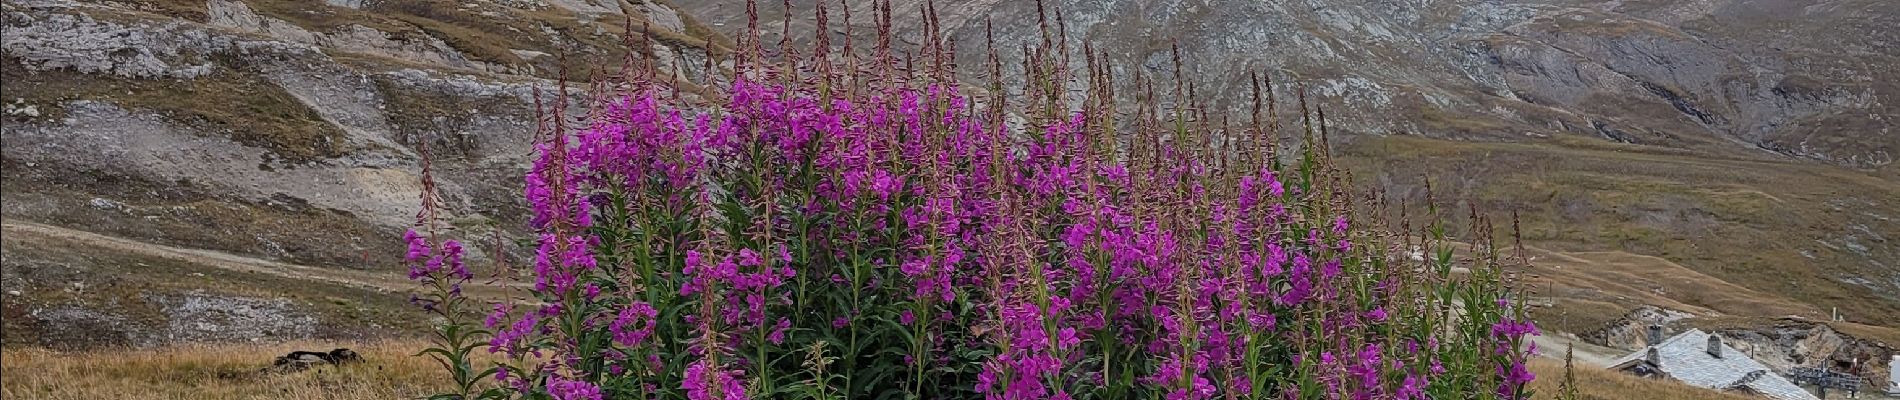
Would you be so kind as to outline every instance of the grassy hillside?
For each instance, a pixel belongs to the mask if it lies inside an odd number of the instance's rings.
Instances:
[[[1859,171],[1805,162],[1689,155],[1661,148],[1559,138],[1536,143],[1474,143],[1396,136],[1368,138],[1335,147],[1359,182],[1415,202],[1423,199],[1423,178],[1430,177],[1440,199],[1468,199],[1482,210],[1496,213],[1519,212],[1525,244],[1570,253],[1613,251],[1630,254],[1532,260],[1544,267],[1570,268],[1575,280],[1557,279],[1556,285],[1606,292],[1571,300],[1618,303],[1634,300],[1665,300],[1727,314],[1773,316],[1799,313],[1814,317],[1836,306],[1853,322],[1900,321],[1900,267],[1891,263],[1900,256],[1891,236],[1900,229],[1900,179],[1874,171]],[[1652,274],[1647,280],[1619,279],[1593,271]],[[1728,283],[1745,290],[1720,288]]]

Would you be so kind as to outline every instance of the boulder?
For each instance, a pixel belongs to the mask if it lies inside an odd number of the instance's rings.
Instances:
[[[291,373],[303,371],[317,366],[328,365],[338,365],[361,362],[363,361],[359,354],[347,348],[339,348],[326,352],[304,351],[294,351],[276,358],[271,367],[266,368],[266,372],[281,373]]]

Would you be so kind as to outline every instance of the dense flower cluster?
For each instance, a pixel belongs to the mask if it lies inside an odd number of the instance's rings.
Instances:
[[[1116,119],[1111,95],[1099,90],[1077,103],[1059,89],[1067,62],[1035,51],[1020,108],[1010,109],[1000,83],[983,102],[949,79],[943,55],[915,60],[935,64],[935,71],[902,69],[882,45],[868,63],[839,65],[830,57],[761,62],[754,34],[733,75],[705,102],[691,102],[647,70],[596,102],[584,127],[549,129],[525,182],[536,238],[530,303],[496,305],[484,322],[487,348],[510,360],[496,367],[497,397],[723,399],[796,397],[867,398],[893,395],[920,398],[1417,399],[1526,397],[1525,336],[1537,333],[1512,301],[1489,243],[1476,243],[1475,261],[1458,269],[1438,224],[1424,233],[1380,231],[1381,211],[1356,200],[1312,133],[1325,127],[1309,123],[1299,152],[1283,152],[1275,121],[1270,128],[1209,128],[1205,113],[1181,111],[1165,115],[1149,104],[1132,121]],[[413,276],[467,277],[459,246],[449,241],[438,250],[412,243]],[[837,362],[800,363],[807,348]],[[1105,69],[1090,66],[1091,81],[1112,81]],[[925,50],[946,54],[934,32]],[[1417,245],[1430,257],[1400,253]]]

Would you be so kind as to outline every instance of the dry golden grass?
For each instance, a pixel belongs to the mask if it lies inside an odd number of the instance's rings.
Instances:
[[[69,353],[40,349],[3,349],[0,368],[6,379],[0,381],[0,397],[11,400],[192,399],[273,399],[378,400],[415,398],[443,390],[447,385],[447,375],[430,359],[412,356],[427,345],[417,341],[395,341],[365,344],[347,344],[320,342],[244,345],[192,345],[149,350],[108,350]],[[346,366],[318,368],[302,372],[278,375],[258,373],[277,356],[295,350],[326,350],[345,346],[361,353],[366,362]]]
[[[1578,389],[1578,399],[1593,400],[1619,400],[1632,399],[1655,400],[1760,400],[1761,398],[1742,396],[1682,384],[1672,381],[1645,379],[1598,368],[1579,365],[1574,371]],[[1539,358],[1532,361],[1531,369],[1538,377],[1532,384],[1537,399],[1556,399],[1559,385],[1563,375],[1563,361]]]
[[[373,343],[298,342],[275,344],[189,345],[147,350],[107,350],[69,353],[40,349],[4,349],[0,355],[0,398],[15,400],[184,399],[276,399],[377,400],[415,398],[445,390],[447,377],[432,360],[413,355],[427,344],[419,341],[390,341]],[[1580,367],[1575,372],[1581,399],[1714,400],[1753,399],[1666,381],[1642,379],[1592,367]],[[294,350],[325,350],[345,346],[362,353],[365,363],[319,368],[297,373],[276,375],[257,373],[276,356]],[[1554,398],[1563,373],[1561,360],[1533,359],[1532,369],[1540,378],[1532,385],[1539,399]]]

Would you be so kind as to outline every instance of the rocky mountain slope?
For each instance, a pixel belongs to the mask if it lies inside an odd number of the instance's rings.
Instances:
[[[1900,71],[1900,45],[1891,28],[1900,25],[1900,5],[1880,0],[1712,0],[1686,1],[1570,0],[1462,0],[1458,1],[1314,0],[1275,2],[1212,0],[1015,1],[947,0],[935,2],[945,31],[962,41],[957,53],[973,77],[985,55],[985,23],[992,23],[1005,68],[1020,68],[1021,47],[1039,44],[1043,25],[1066,32],[1078,65],[1084,41],[1103,53],[1121,76],[1172,77],[1172,49],[1179,47],[1185,74],[1211,102],[1239,112],[1249,97],[1248,71],[1268,72],[1286,82],[1301,81],[1342,115],[1412,116],[1416,118],[1341,118],[1337,127],[1354,133],[1496,140],[1571,134],[1619,142],[1685,148],[1726,155],[1774,154],[1869,169],[1891,165],[1900,154],[1900,137],[1892,127],[1900,108],[1893,100]],[[690,9],[708,21],[727,26],[745,26],[743,0],[691,2]],[[924,41],[919,3],[898,5],[891,14],[900,37],[913,44]],[[830,10],[857,9],[856,33],[871,34],[871,0],[851,0]],[[776,2],[761,2],[764,31],[778,33],[783,9]],[[800,4],[792,31],[809,37],[812,7]]]
[[[3,212],[8,225],[4,267],[6,341],[61,346],[162,343],[166,341],[242,337],[346,336],[376,334],[365,326],[416,325],[399,288],[400,233],[414,222],[419,203],[421,147],[432,148],[435,179],[448,205],[446,221],[463,237],[482,239],[470,249],[484,267],[515,252],[512,230],[526,225],[517,182],[526,169],[536,125],[533,108],[537,88],[549,104],[557,98],[554,77],[563,67],[577,79],[618,70],[629,51],[689,79],[704,78],[707,54],[723,50],[720,37],[662,0],[469,1],[249,0],[103,1],[29,0],[4,2],[4,93]],[[187,259],[14,230],[29,225],[78,230],[162,248],[195,249],[274,262],[372,274],[385,273],[393,278],[367,286],[233,270]],[[218,322],[191,322],[206,315],[284,320],[285,328],[220,335]],[[628,26],[647,35],[629,41]]]
[[[1134,93],[1132,76],[1171,77],[1176,46],[1199,98],[1237,115],[1248,107],[1248,71],[1270,74],[1283,101],[1303,85],[1331,119],[1337,151],[1363,185],[1417,202],[1429,177],[1444,199],[1464,199],[1486,210],[1521,212],[1526,242],[1541,249],[1537,282],[1553,307],[1540,311],[1576,334],[1613,324],[1637,306],[1658,305],[1706,317],[1824,316],[1837,307],[1849,320],[1880,327],[1900,318],[1900,133],[1893,132],[1900,67],[1900,6],[1884,0],[1624,0],[1289,1],[1183,0],[1054,1],[1040,14],[1034,1],[941,0],[936,5],[969,79],[983,80],[985,21],[993,22],[999,49],[1017,49],[1040,42],[1039,14],[1074,39],[1106,53],[1123,93]],[[588,0],[161,0],[157,1],[19,0],[5,2],[0,77],[5,82],[0,214],[9,224],[1,268],[7,343],[136,345],[231,336],[211,328],[283,314],[249,335],[355,337],[377,330],[337,327],[414,326],[394,277],[400,232],[415,220],[422,144],[430,148],[453,230],[478,242],[475,265],[520,264],[515,230],[525,223],[517,185],[535,136],[534,93],[550,98],[559,70],[579,78],[612,73],[629,57],[677,73],[687,90],[709,83],[730,45],[722,35],[746,26],[744,1]],[[340,271],[311,279],[245,272],[174,256],[188,250],[241,258],[245,265]],[[920,4],[904,4],[892,12],[900,48],[922,42]],[[873,33],[869,0],[847,0],[857,36]],[[809,5],[799,4],[791,29],[802,42],[814,32]],[[760,7],[766,32],[778,32],[784,10],[771,1]],[[1003,51],[1007,75],[1018,75],[1020,52]],[[187,320],[183,309],[227,322]],[[1282,102],[1282,121],[1295,121],[1293,108]],[[629,43],[628,25],[648,33]]]
[[[1363,184],[1409,202],[1423,201],[1424,177],[1442,191],[1492,212],[1519,211],[1526,242],[1558,251],[1618,251],[1647,256],[1800,307],[1758,307],[1713,300],[1724,296],[1664,291],[1683,282],[1635,281],[1636,293],[1605,293],[1582,283],[1549,282],[1576,314],[1621,315],[1651,293],[1709,314],[1742,315],[1795,312],[1818,318],[1838,307],[1848,320],[1894,326],[1900,314],[1900,154],[1900,35],[1900,3],[1881,0],[1463,0],[1449,1],[1323,0],[1274,1],[1198,0],[1023,1],[941,0],[934,2],[942,29],[959,41],[956,54],[966,79],[987,83],[985,28],[991,25],[1007,76],[1019,74],[1023,46],[1036,46],[1047,34],[1071,38],[1071,57],[1079,66],[1085,41],[1113,66],[1118,94],[1138,93],[1135,75],[1159,79],[1156,92],[1169,102],[1175,75],[1193,85],[1202,102],[1245,120],[1251,94],[1250,72],[1269,74],[1279,99],[1292,99],[1301,85],[1327,110],[1339,151]],[[721,0],[687,5],[702,20],[735,28],[746,25],[744,0]],[[890,14],[902,43],[923,42],[923,4],[899,4]],[[851,9],[854,36],[874,33],[872,1],[847,0],[830,7],[834,23]],[[758,7],[763,32],[781,32],[786,11],[775,1]],[[810,5],[792,9],[795,40],[811,40]],[[1638,264],[1599,264],[1552,260],[1563,267],[1625,271]],[[1296,122],[1295,109],[1282,102],[1281,121]],[[845,28],[826,29],[838,43]],[[1184,70],[1174,71],[1176,47]]]

